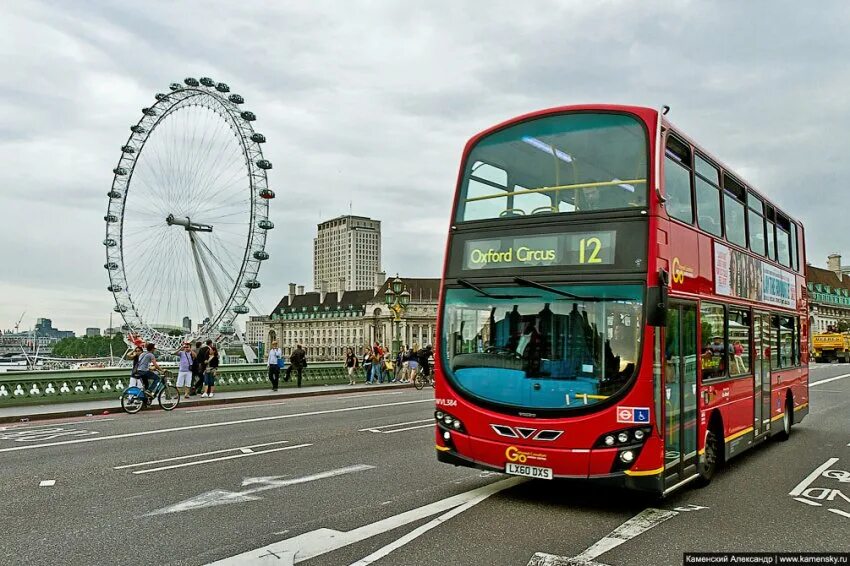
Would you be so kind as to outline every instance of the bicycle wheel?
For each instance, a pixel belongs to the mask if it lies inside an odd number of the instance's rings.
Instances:
[[[179,390],[174,385],[168,384],[161,390],[158,396],[158,401],[161,408],[167,411],[171,411],[178,406],[180,399]]]
[[[417,390],[422,390],[425,384],[426,378],[421,371],[417,371],[414,378],[414,385]]]
[[[120,399],[122,408],[127,414],[134,414],[140,411],[143,406],[143,398],[137,394],[138,388],[129,388],[123,391]],[[134,389],[137,391],[130,391],[130,389]]]

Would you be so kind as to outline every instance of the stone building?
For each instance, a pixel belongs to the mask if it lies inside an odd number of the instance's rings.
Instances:
[[[412,298],[399,322],[395,322],[393,313],[384,302],[384,292],[394,278],[388,278],[382,273],[376,285],[369,290],[304,292],[304,286],[289,285],[289,293],[282,298],[269,317],[252,317],[248,324],[247,337],[254,347],[260,341],[265,349],[275,339],[287,357],[298,343],[304,346],[309,360],[317,361],[342,360],[347,347],[353,347],[359,355],[366,346],[377,341],[389,346],[397,329],[403,342],[410,345],[416,343],[422,346],[433,343],[435,339],[437,307],[440,279],[402,279]]]
[[[809,299],[809,317],[811,333],[825,332],[828,327],[850,327],[850,268],[841,266],[841,255],[833,254],[828,257],[827,270],[807,265],[806,270],[807,287]]]

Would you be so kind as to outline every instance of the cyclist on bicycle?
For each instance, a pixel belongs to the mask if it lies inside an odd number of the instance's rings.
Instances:
[[[431,380],[431,370],[429,360],[433,356],[432,345],[427,345],[426,347],[421,349],[417,352],[417,356],[419,364],[421,368],[422,374],[424,376]]]
[[[150,379],[153,379],[154,388],[158,379],[158,375],[150,370],[151,365],[158,372],[162,371],[153,354],[156,346],[152,343],[148,343],[144,346],[146,351],[139,356],[137,370],[137,378],[142,380],[146,396],[152,396]]]

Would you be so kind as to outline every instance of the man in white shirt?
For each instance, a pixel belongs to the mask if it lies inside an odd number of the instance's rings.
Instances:
[[[280,374],[280,369],[279,360],[283,359],[281,351],[278,347],[278,341],[273,341],[268,353],[268,371],[269,379],[272,385],[272,391],[278,391],[278,386]]]

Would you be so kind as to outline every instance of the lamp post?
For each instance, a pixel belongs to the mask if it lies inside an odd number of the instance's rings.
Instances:
[[[393,361],[396,358],[401,347],[400,335],[400,323],[404,312],[410,301],[410,293],[407,289],[403,281],[397,275],[388,287],[385,293],[385,303],[392,311],[394,315],[393,321],[395,325],[395,338],[392,345],[392,351]]]

